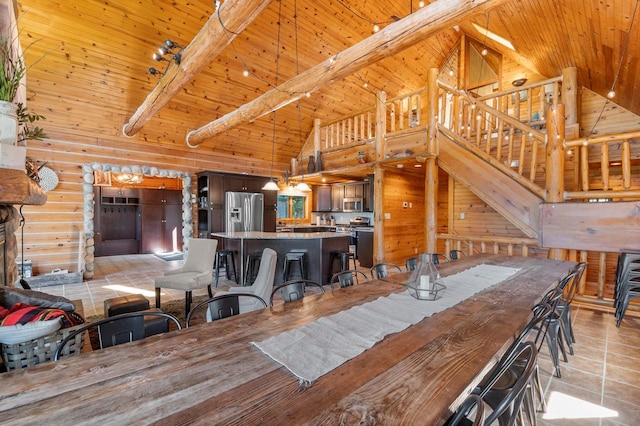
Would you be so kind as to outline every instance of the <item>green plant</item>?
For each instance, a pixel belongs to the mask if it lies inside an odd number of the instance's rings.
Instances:
[[[10,102],[14,100],[22,79],[26,73],[27,69],[24,62],[23,57],[17,54],[12,47],[12,43],[8,37],[0,37],[0,60],[3,64],[0,68],[0,100]]]
[[[17,103],[17,117],[20,124],[20,128],[18,138],[18,143],[28,140],[40,140],[47,137],[43,129],[37,126],[33,127],[31,125],[36,122],[42,120],[47,120],[44,116],[29,113],[26,107],[21,103]]]

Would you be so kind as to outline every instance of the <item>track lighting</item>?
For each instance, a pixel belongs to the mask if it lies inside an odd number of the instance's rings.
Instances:
[[[164,61],[167,62],[167,69],[171,62],[175,62],[178,66],[181,62],[182,55],[181,51],[185,48],[175,43],[171,40],[167,39],[162,46],[158,47],[158,52],[153,53],[152,57],[156,61],[160,62]],[[153,67],[149,67],[148,72],[152,75],[164,75],[166,71],[162,72]],[[164,56],[169,55],[168,59]],[[173,49],[179,49],[176,51]]]

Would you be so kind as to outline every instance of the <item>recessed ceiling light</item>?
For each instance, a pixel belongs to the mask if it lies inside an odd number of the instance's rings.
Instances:
[[[414,167],[417,168],[421,168],[422,166],[422,164],[415,164]]]

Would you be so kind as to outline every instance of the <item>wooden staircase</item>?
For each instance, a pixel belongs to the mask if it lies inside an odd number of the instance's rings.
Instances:
[[[438,160],[438,165],[455,179],[467,187],[477,196],[506,218],[531,238],[538,238],[539,220],[539,205],[543,201],[542,197],[521,184],[510,174],[509,170],[492,163],[482,151],[467,143],[458,136],[443,127],[439,127],[438,138],[439,149]]]

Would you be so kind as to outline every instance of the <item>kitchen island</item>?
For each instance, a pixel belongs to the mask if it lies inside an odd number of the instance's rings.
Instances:
[[[283,283],[284,256],[290,251],[302,251],[306,252],[305,267],[308,279],[324,284],[329,284],[331,277],[330,252],[335,251],[349,251],[350,234],[341,232],[307,232],[303,233],[297,232],[235,232],[233,233],[212,233],[212,238],[219,239],[219,247],[233,251],[236,259],[238,271],[240,275],[240,283],[244,282],[246,259],[249,254],[261,252],[265,248],[271,248],[277,252],[278,258],[275,276],[275,284]],[[299,277],[298,271],[296,267],[291,278]]]

